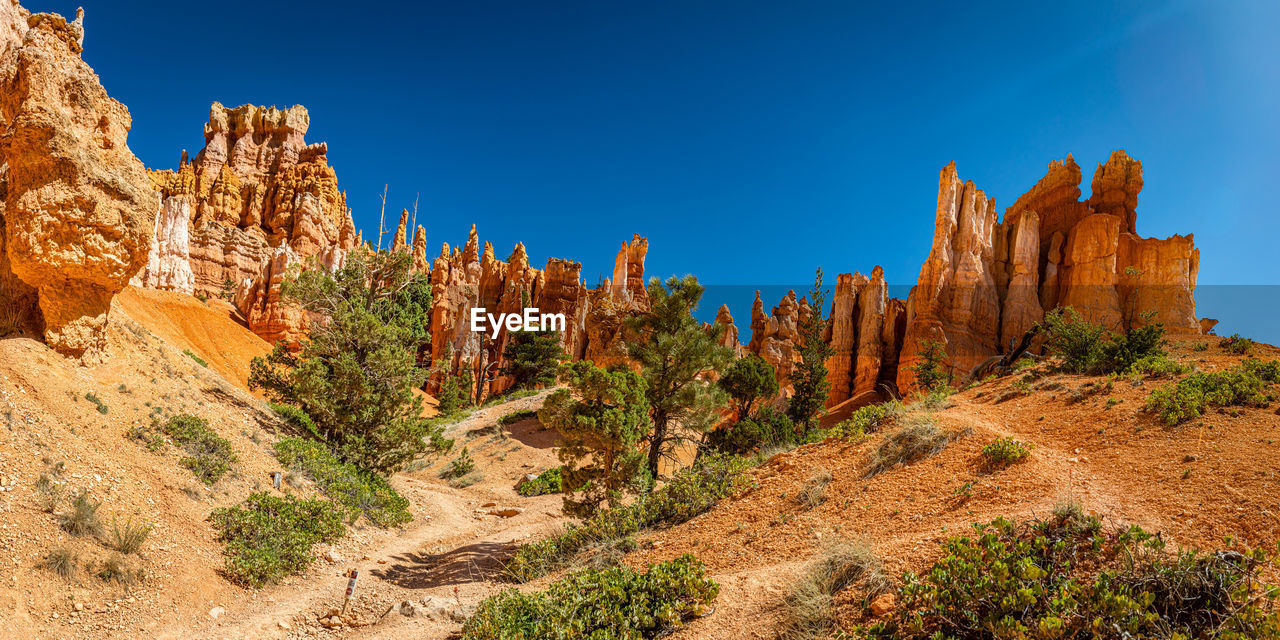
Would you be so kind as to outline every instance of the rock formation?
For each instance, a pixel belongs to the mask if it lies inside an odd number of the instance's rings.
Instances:
[[[268,340],[295,342],[306,333],[306,314],[281,302],[278,289],[268,283],[279,283],[290,266],[312,260],[332,268],[342,264],[346,253],[356,245],[356,230],[343,193],[338,190],[336,174],[326,161],[327,145],[304,142],[310,116],[302,105],[284,109],[246,105],[230,109],[214,102],[205,129],[206,147],[191,160],[183,153],[177,169],[151,172],[151,179],[162,200],[156,219],[158,231],[144,269],[133,281],[138,286],[179,291],[202,296],[219,296],[230,290],[252,330]],[[404,248],[404,216],[395,240]]]
[[[93,70],[80,58],[83,29],[55,14],[29,14],[13,0],[0,1],[0,153],[5,191],[0,221],[4,237],[0,245],[0,283],[5,284],[0,301],[18,307],[23,325],[40,328],[48,344],[63,354],[92,358],[102,351],[111,299],[147,261],[158,204],[142,164],[129,150],[125,141],[132,122],[128,110],[107,94]]]

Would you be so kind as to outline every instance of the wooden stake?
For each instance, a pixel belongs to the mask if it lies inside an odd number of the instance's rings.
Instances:
[[[381,251],[381,244],[384,233],[385,205],[388,187],[389,185],[384,184],[384,190],[381,201],[380,223],[377,249]]]
[[[340,615],[344,615],[353,596],[359,575],[359,569],[351,569],[347,575],[349,579],[346,588],[344,601]]]

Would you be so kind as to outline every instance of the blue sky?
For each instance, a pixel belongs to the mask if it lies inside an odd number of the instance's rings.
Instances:
[[[1144,161],[1146,185],[1138,209],[1140,234],[1194,233],[1202,251],[1201,284],[1280,284],[1280,267],[1272,247],[1280,231],[1275,185],[1280,167],[1280,4],[1270,0],[1230,2],[968,3],[736,2],[378,2],[220,2],[213,6],[182,2],[111,3],[86,0],[86,59],[134,116],[130,147],[150,168],[174,167],[181,149],[199,150],[210,101],[307,106],[312,117],[308,141],[325,141],[359,226],[376,236],[379,195],[385,182],[397,212],[420,194],[420,214],[433,254],[441,241],[460,242],[473,222],[504,258],[518,239],[524,241],[536,265],[553,255],[581,260],[589,284],[609,272],[618,244],[635,232],[648,236],[650,274],[694,273],[708,284],[808,283],[817,264],[831,274],[883,265],[890,283],[913,284],[930,246],[938,170],[951,160],[1004,208],[1042,176],[1049,161],[1073,153],[1087,176],[1117,147]],[[27,8],[74,14],[75,3],[31,2]]]

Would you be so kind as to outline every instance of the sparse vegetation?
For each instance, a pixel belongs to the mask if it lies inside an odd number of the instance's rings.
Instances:
[[[821,505],[826,499],[826,489],[833,479],[832,473],[828,469],[820,468],[813,472],[800,491],[799,497],[802,504],[806,509],[812,509]]]
[[[41,510],[47,513],[54,513],[61,502],[62,496],[62,489],[48,474],[42,473],[36,481],[34,489],[35,500]]]
[[[444,479],[454,479],[463,477],[475,470],[475,464],[473,459],[470,455],[468,450],[465,446],[461,451],[458,456],[453,459],[439,476]]]
[[[152,451],[158,451],[165,446],[167,438],[187,453],[178,463],[189,469],[205,484],[212,485],[229,472],[237,457],[230,442],[210,429],[204,419],[190,414],[177,414],[163,421],[154,416],[150,427],[135,426],[130,432],[131,437],[142,442]]]
[[[109,530],[108,546],[124,554],[132,554],[140,550],[147,539],[152,529],[151,525],[144,523],[135,523],[131,518],[121,523],[118,517],[113,517]]]
[[[517,581],[526,582],[567,565],[574,555],[590,546],[622,539],[647,528],[681,523],[708,510],[719,500],[746,488],[751,482],[745,472],[750,463],[744,458],[722,455],[705,455],[692,466],[680,470],[668,484],[648,494],[640,495],[633,503],[599,511],[580,525],[570,525],[559,535],[542,541],[521,545],[505,567],[507,574]]]
[[[1131,375],[1135,374],[1153,378],[1167,378],[1191,372],[1191,367],[1180,364],[1169,358],[1167,354],[1161,353],[1151,354],[1138,359],[1125,372]]]
[[[746,454],[752,451],[794,447],[799,441],[799,433],[795,425],[787,415],[768,406],[757,411],[756,415],[742,419],[733,424],[706,433],[705,447],[727,453]]]
[[[557,493],[561,491],[562,475],[559,466],[546,470],[539,474],[532,480],[526,480],[519,483],[516,489],[520,495],[528,497]]]
[[[982,448],[982,452],[986,459],[987,465],[992,468],[1004,468],[1024,459],[1029,455],[1032,445],[1028,445],[1009,437],[1001,437]]]
[[[219,540],[225,543],[225,569],[231,576],[252,586],[259,587],[306,568],[314,560],[310,550],[315,543],[336,541],[345,533],[341,511],[331,502],[319,499],[300,500],[292,496],[276,497],[264,492],[250,494],[242,505],[217,509],[209,517],[219,532]]]
[[[937,426],[931,418],[917,415],[902,426],[885,436],[883,442],[873,453],[864,473],[865,477],[871,477],[899,465],[907,465],[940,452],[954,439],[960,435],[946,432]]]
[[[1085,516],[1077,505],[1056,509],[1052,519],[1019,525],[1004,519],[976,525],[974,535],[953,537],[942,544],[945,555],[920,576],[907,571],[897,592],[898,604],[890,618],[856,632],[859,637],[912,640],[932,638],[1101,638],[1105,637],[1212,638],[1239,640],[1278,637],[1280,622],[1270,600],[1277,592],[1258,580],[1263,568],[1271,564],[1272,556],[1260,550],[1220,551],[1209,555],[1187,550],[1174,555],[1165,553],[1163,539],[1136,527],[1106,533],[1097,517]]]
[[[203,367],[208,367],[208,362],[188,349],[182,352],[196,363]]]
[[[785,640],[818,640],[828,638],[837,628],[835,620],[835,595],[846,589],[855,588],[861,592],[864,606],[873,598],[889,589],[890,585],[883,572],[883,565],[867,545],[859,543],[838,542],[825,549],[804,571],[792,586],[784,604],[785,617],[779,636]]]
[[[1197,342],[1192,345],[1191,348],[1193,351],[1202,352],[1207,351],[1209,347],[1208,343],[1201,341],[1202,342]]]
[[[308,435],[317,439],[323,439],[319,429],[309,415],[301,409],[292,405],[273,403],[267,404],[281,419],[298,431],[299,435]]]
[[[707,576],[703,564],[689,553],[670,561],[651,566],[643,573],[627,567],[613,567],[601,570],[587,569],[574,572],[553,583],[544,592],[524,593],[512,588],[482,601],[476,612],[463,627],[461,640],[557,640],[574,637],[596,640],[638,640],[660,636],[682,625],[687,618],[704,614],[719,593],[719,586]]]
[[[858,438],[875,432],[881,427],[891,423],[903,414],[905,408],[899,401],[890,401],[885,403],[869,405],[858,409],[847,419],[835,425],[831,430],[830,435],[835,437],[850,438]]]
[[[98,512],[102,503],[91,499],[87,492],[81,491],[72,502],[70,511],[59,515],[59,524],[62,529],[75,536],[98,535],[102,530],[102,524]]]
[[[106,415],[109,411],[108,407],[96,394],[89,392],[85,394],[84,398],[96,406],[96,410],[101,414]]]
[[[339,460],[322,443],[300,438],[284,438],[274,445],[276,458],[290,470],[304,475],[313,481],[320,491],[340,505],[348,522],[353,522],[362,514],[374,525],[382,527],[396,526],[411,521],[412,517],[408,511],[409,501],[393,489],[383,477]]]
[[[43,563],[44,567],[55,573],[65,579],[71,579],[75,577],[78,567],[78,557],[75,552],[66,547],[56,547],[48,552],[45,557]]]
[[[96,576],[105,581],[113,581],[127,585],[134,585],[143,578],[143,570],[132,568],[124,557],[117,554],[113,554],[101,563],[100,568]]]
[[[1248,354],[1252,349],[1254,345],[1254,341],[1237,333],[1234,333],[1230,336],[1222,338],[1219,342],[1219,347],[1228,352],[1240,355]]]
[[[1280,382],[1280,362],[1272,361],[1264,362],[1250,357],[1236,367],[1223,371],[1194,373],[1174,383],[1169,383],[1154,391],[1148,398],[1146,407],[1157,414],[1169,426],[1203,415],[1207,407],[1250,406],[1265,406],[1273,400],[1269,388],[1272,383]]]

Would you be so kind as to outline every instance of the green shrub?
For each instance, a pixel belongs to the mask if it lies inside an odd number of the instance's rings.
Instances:
[[[101,532],[102,526],[98,511],[103,503],[92,501],[88,496],[87,492],[82,491],[72,502],[71,511],[60,515],[59,522],[61,528],[75,536],[96,535]]]
[[[99,413],[104,415],[109,412],[109,408],[95,393],[90,392],[85,394],[85,399],[97,406],[96,409]]]
[[[1275,361],[1265,362],[1250,358],[1237,366],[1225,371],[1194,373],[1174,383],[1167,384],[1156,390],[1147,398],[1147,409],[1156,413],[1167,425],[1174,425],[1199,416],[1210,406],[1266,406],[1272,399],[1268,386],[1280,380],[1280,363]]]
[[[456,458],[441,472],[440,477],[444,479],[453,479],[465,476],[475,470],[475,464],[466,447],[464,447]]]
[[[1164,325],[1151,321],[1155,314],[1145,314],[1146,324],[1121,334],[1114,334],[1102,327],[1086,321],[1074,308],[1067,307],[1062,309],[1056,309],[1046,314],[1042,325],[1046,335],[1046,345],[1050,353],[1060,357],[1062,369],[1075,373],[1103,374],[1124,372],[1145,357],[1164,355]]]
[[[1241,355],[1249,353],[1252,349],[1254,344],[1253,340],[1244,337],[1237,333],[1235,333],[1230,336],[1223,338],[1219,341],[1219,347],[1228,352]]]
[[[516,490],[522,496],[530,497],[549,494],[560,493],[562,486],[562,476],[560,467],[555,467],[544,471],[536,476],[533,480],[524,480],[518,484]]]
[[[883,573],[883,565],[867,545],[839,542],[824,550],[803,572],[793,585],[784,602],[785,615],[779,636],[785,640],[815,640],[828,638],[835,629],[835,595],[849,587],[862,590],[864,603],[887,590],[891,586]]]
[[[268,403],[268,405],[279,417],[299,431],[300,434],[308,435],[317,439],[323,439],[318,427],[308,414],[303,410],[292,405],[275,403]]]
[[[552,331],[510,331],[503,352],[503,364],[501,374],[512,378],[512,388],[519,390],[554,385],[559,361],[565,358],[561,343],[561,333]]]
[[[668,562],[652,565],[643,573],[627,567],[613,567],[602,570],[587,569],[572,573],[550,585],[546,591],[525,594],[513,588],[480,602],[476,612],[463,627],[462,640],[559,640],[572,637],[596,640],[638,640],[657,637],[681,626],[686,619],[706,613],[719,592],[719,586],[705,575],[705,567],[694,556],[687,554]]]
[[[1010,437],[1001,437],[982,448],[982,452],[986,458],[988,465],[992,467],[1006,467],[1027,457],[1030,452],[1031,445],[1027,445]]]
[[[1194,351],[1200,352],[1207,351],[1209,346],[1207,342],[1202,342],[1193,343],[1192,348],[1193,352]]]
[[[1191,367],[1179,364],[1171,359],[1163,352],[1142,357],[1137,360],[1126,370],[1126,374],[1133,375],[1133,374],[1156,378],[1164,378],[1187,373],[1191,370]]]
[[[208,363],[203,359],[191,351],[189,350],[185,350],[182,352],[202,367],[208,367]]]
[[[707,446],[724,453],[745,454],[755,450],[795,446],[799,440],[799,433],[793,421],[786,414],[765,406],[753,416],[742,419],[734,424],[707,433],[706,440]]]
[[[278,460],[290,470],[303,474],[314,482],[320,491],[340,505],[348,522],[353,522],[362,514],[375,525],[382,527],[396,526],[411,521],[412,517],[408,511],[409,501],[395,491],[383,477],[339,460],[320,442],[298,438],[285,438],[275,444],[275,454]]]
[[[941,429],[930,419],[917,419],[886,435],[883,442],[872,455],[864,475],[868,478],[899,465],[907,465],[941,452],[956,436]]]
[[[642,494],[632,503],[598,511],[580,525],[569,525],[563,533],[545,540],[521,545],[505,567],[507,574],[517,581],[526,582],[567,565],[576,553],[593,545],[628,537],[646,528],[679,524],[709,510],[718,500],[734,494],[750,485],[751,481],[746,472],[750,462],[734,455],[704,455],[693,466],[680,470],[667,485],[648,494]]]
[[[1260,571],[1271,559],[1262,551],[1165,554],[1163,540],[1136,527],[1105,533],[1098,518],[1084,516],[1078,507],[1057,509],[1051,520],[1019,525],[1004,519],[976,525],[974,535],[953,537],[942,544],[945,555],[920,576],[907,571],[897,592],[897,605],[890,618],[858,631],[858,637],[912,640],[939,638],[1218,638],[1224,639],[1275,638],[1280,632],[1280,621],[1265,595],[1275,591],[1257,581]]]
[[[506,414],[499,418],[498,423],[503,426],[509,426],[524,420],[537,417],[537,410],[521,410]]]
[[[760,399],[771,400],[778,395],[779,386],[774,367],[768,362],[756,355],[750,355],[734,360],[717,381],[718,386],[732,398],[739,418],[746,418],[752,414],[753,405]]]
[[[162,422],[155,417],[150,427],[137,426],[131,430],[130,436],[143,442],[153,451],[163,448],[165,435],[188,454],[179,460],[179,464],[189,469],[205,484],[214,484],[228,472],[237,458],[230,442],[208,428],[207,423],[204,419],[188,414],[178,414]]]
[[[226,569],[230,575],[252,586],[259,587],[285,576],[304,570],[313,559],[311,548],[315,543],[336,541],[345,533],[341,511],[331,502],[319,499],[300,500],[292,496],[276,497],[262,491],[250,495],[242,505],[217,509],[209,517],[219,532],[218,540],[225,543]]]
[[[854,438],[873,433],[883,426],[890,423],[904,413],[904,407],[900,402],[892,401],[885,403],[870,405],[859,408],[847,419],[832,427],[829,436],[847,438]]]

